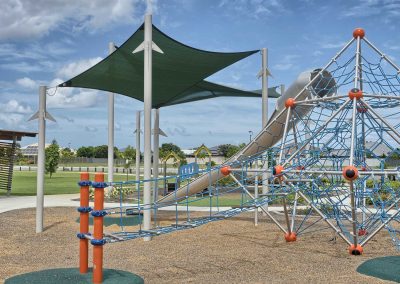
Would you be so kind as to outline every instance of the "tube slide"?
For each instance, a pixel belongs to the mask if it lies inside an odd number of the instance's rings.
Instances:
[[[316,69],[312,71],[307,71],[300,74],[297,79],[277,101],[275,109],[265,128],[245,147],[223,164],[230,164],[236,161],[242,161],[275,145],[281,139],[283,135],[286,116],[286,112],[285,103],[288,98],[295,98],[299,100],[311,99],[317,97],[329,96],[336,91],[336,84],[332,76],[328,71],[323,71],[320,75],[321,69]],[[213,172],[201,175],[187,185],[180,188],[174,192],[160,199],[159,202],[167,203],[185,198],[186,195],[190,196],[200,192],[207,188],[211,179],[211,184],[224,177],[219,171],[211,171]],[[312,107],[303,107],[298,112],[301,117],[308,114]],[[309,88],[304,88],[312,82]],[[314,80],[315,76],[319,77]]]

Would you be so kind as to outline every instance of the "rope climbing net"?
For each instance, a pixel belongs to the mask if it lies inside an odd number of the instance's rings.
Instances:
[[[103,235],[103,243],[109,243],[162,234],[196,227],[200,225],[234,216],[247,211],[260,210],[283,231],[286,241],[294,241],[303,234],[330,229],[347,243],[351,254],[361,254],[365,245],[380,231],[386,227],[396,246],[400,248],[399,231],[399,217],[400,185],[396,179],[400,179],[399,157],[400,153],[399,113],[400,91],[399,69],[391,60],[366,39],[362,30],[355,30],[354,36],[332,60],[323,68],[312,71],[304,88],[278,106],[265,128],[254,140],[223,166],[185,173],[185,177],[173,175],[158,179],[105,184],[115,188],[117,203],[95,213],[117,220]],[[143,204],[143,183],[174,184],[175,190],[166,197],[155,191],[158,202]],[[150,230],[142,228],[142,216],[146,209],[152,213],[153,226]],[[266,192],[258,192],[263,187],[267,187]],[[93,238],[86,234],[82,234],[83,238]]]

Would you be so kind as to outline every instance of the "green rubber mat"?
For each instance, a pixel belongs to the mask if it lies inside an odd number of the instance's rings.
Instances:
[[[377,258],[366,261],[357,268],[357,272],[385,280],[388,280],[400,283],[400,256],[389,256],[385,257]]]
[[[91,271],[85,274],[80,274],[78,268],[61,268],[59,269],[53,269],[34,272],[14,276],[5,280],[5,284],[63,284],[92,283],[92,275]],[[109,269],[104,269],[103,274],[103,284],[141,284],[145,281],[140,277],[136,275],[129,272],[119,270]]]
[[[118,225],[127,226],[134,226],[140,224],[142,217],[141,215],[125,216],[120,217],[119,215],[114,215],[116,216],[105,216],[103,222],[104,222],[104,226]],[[93,218],[90,214],[89,219],[89,225],[93,225]],[[79,217],[75,221],[79,223],[80,219]]]

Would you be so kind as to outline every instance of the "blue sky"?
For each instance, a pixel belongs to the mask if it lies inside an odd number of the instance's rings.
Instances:
[[[269,48],[269,68],[274,77],[270,79],[270,85],[290,84],[300,72],[325,65],[351,37],[354,28],[363,27],[369,40],[395,60],[400,58],[400,36],[399,32],[400,0],[334,1],[301,0],[295,1],[261,0],[160,0],[152,3],[154,24],[167,34],[179,41],[197,48],[222,52],[251,50],[265,47]],[[37,130],[37,121],[27,122],[28,118],[37,110],[39,84],[53,86],[83,71],[108,55],[108,44],[111,40],[120,46],[142,23],[147,4],[143,1],[131,0],[70,0],[5,0],[0,2],[0,129]],[[161,127],[170,137],[161,137],[161,143],[172,142],[184,148],[194,147],[204,143],[209,146],[225,143],[235,144],[248,141],[250,130],[256,133],[261,129],[261,99],[253,98],[220,98],[163,108],[161,112]],[[63,146],[73,146],[107,144],[107,95],[103,92],[64,88],[48,98],[48,110],[57,119],[57,123],[48,122],[47,133],[48,142],[55,138]],[[262,83],[256,77],[261,65],[261,55],[256,54],[208,78],[212,81],[244,89],[259,89]],[[135,112],[143,107],[142,103],[117,94],[115,109],[116,128],[115,135],[116,147],[134,146]],[[35,143],[37,139],[23,139],[22,145]],[[270,107],[271,113],[275,103],[271,100]]]

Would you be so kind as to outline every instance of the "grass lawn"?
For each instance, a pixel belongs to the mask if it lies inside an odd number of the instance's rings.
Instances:
[[[80,174],[76,172],[56,172],[50,179],[49,175],[45,175],[45,194],[51,195],[52,194],[58,194],[79,193],[79,188],[78,183],[80,179]],[[12,186],[11,195],[36,195],[36,171],[27,172],[23,172],[15,171],[13,175],[13,181]],[[114,175],[114,181],[126,181],[126,175]],[[0,195],[4,195],[7,194],[3,191],[0,191]],[[91,178],[94,179],[94,175],[93,173]],[[107,175],[105,175],[105,180],[107,180]],[[132,179],[133,175],[128,176]]]
[[[50,179],[49,175],[45,175],[45,195],[79,193],[79,189],[78,182],[80,178],[80,174],[77,172],[56,172]],[[11,195],[17,196],[28,195],[36,195],[36,171],[27,172],[23,171],[22,172],[16,171],[13,176],[13,181]],[[241,194],[237,193],[231,193],[219,197],[218,204],[220,206],[239,206],[241,203]],[[189,206],[209,206],[210,202],[208,195],[203,198],[190,198]],[[126,175],[114,175],[114,181],[126,181]],[[217,200],[215,196],[212,201],[213,206],[217,206]],[[159,185],[161,190],[163,187],[163,181],[160,181]],[[129,175],[129,180],[133,180],[135,175]],[[4,195],[7,193],[0,190],[0,195]],[[186,202],[180,202],[180,205],[186,205]],[[94,180],[94,174],[91,174],[91,179]],[[105,180],[107,180],[107,176],[105,173]]]

